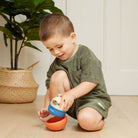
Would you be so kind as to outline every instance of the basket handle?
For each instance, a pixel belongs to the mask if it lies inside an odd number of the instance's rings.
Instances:
[[[27,68],[28,69],[32,70],[34,66],[40,62],[41,61],[38,61],[34,63]]]
[[[3,70],[8,71],[8,69],[6,67],[0,66],[0,70],[3,71]]]

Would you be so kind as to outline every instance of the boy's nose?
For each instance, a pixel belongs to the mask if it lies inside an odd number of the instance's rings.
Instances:
[[[56,55],[60,53],[58,50],[54,50],[54,54]]]

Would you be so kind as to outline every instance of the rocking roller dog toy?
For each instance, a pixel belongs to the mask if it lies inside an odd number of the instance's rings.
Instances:
[[[49,101],[49,105],[48,110],[52,115],[56,115],[55,116],[49,119],[45,122],[47,128],[50,130],[56,131],[61,130],[64,128],[67,122],[67,116],[65,115],[67,111],[63,110],[63,104],[62,106],[58,106],[60,105],[61,96],[59,94],[58,96],[52,99],[50,103]]]

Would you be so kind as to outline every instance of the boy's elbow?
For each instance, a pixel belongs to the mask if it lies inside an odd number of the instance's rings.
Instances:
[[[93,85],[95,88],[98,84],[99,83],[93,83]]]

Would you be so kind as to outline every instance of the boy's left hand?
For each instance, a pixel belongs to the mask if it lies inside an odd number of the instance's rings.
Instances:
[[[70,92],[66,92],[63,94],[61,94],[61,97],[60,106],[64,105],[63,108],[64,110],[68,111],[69,109],[73,104],[75,99],[74,95],[70,94]]]

